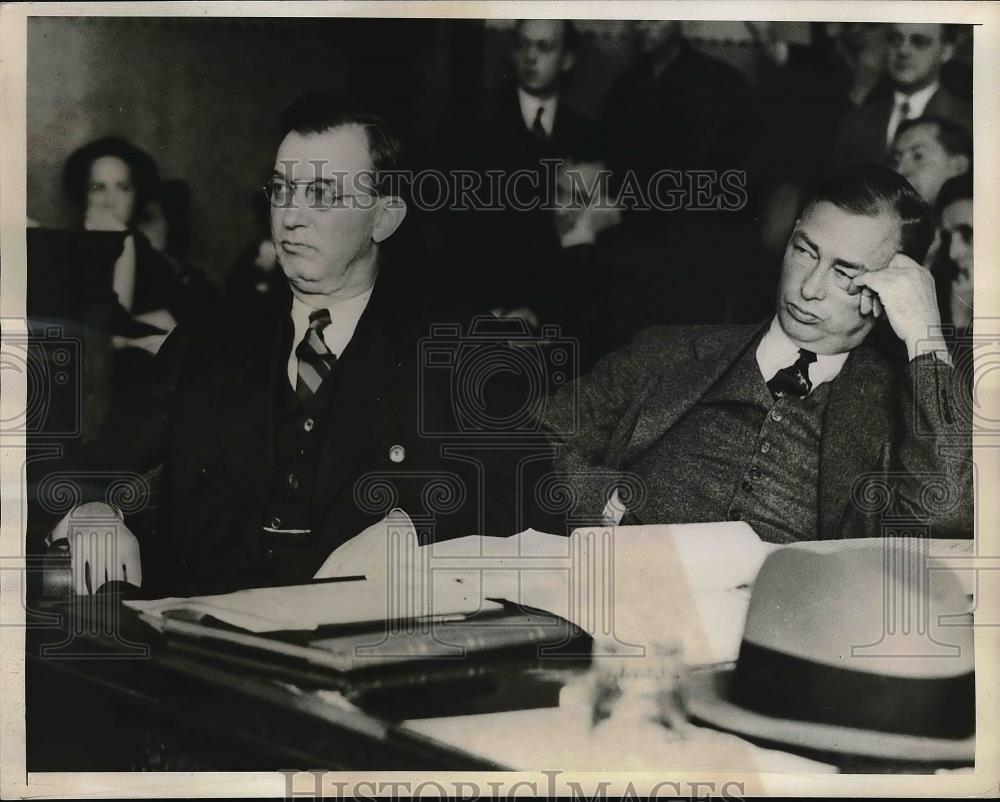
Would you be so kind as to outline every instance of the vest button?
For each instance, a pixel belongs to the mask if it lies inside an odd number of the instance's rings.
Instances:
[[[766,454],[771,450],[771,444],[767,441],[765,441],[761,444],[760,449],[761,453]]]
[[[310,418],[306,418],[303,423],[303,427],[304,431],[308,432],[312,431],[315,425],[314,419]]]
[[[761,473],[760,469],[755,466],[750,468],[749,473],[751,479],[756,479],[760,477]]]
[[[270,527],[274,529],[280,529],[282,524],[280,517],[274,516],[270,521]]]
[[[300,483],[298,479],[293,472],[288,475],[288,486],[291,490],[296,491],[300,489]]]

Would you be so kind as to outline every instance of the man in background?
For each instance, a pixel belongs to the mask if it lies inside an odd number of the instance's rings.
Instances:
[[[934,208],[938,194],[942,186],[948,179],[968,173],[972,164],[972,141],[967,131],[957,124],[942,118],[926,116],[904,122],[898,128],[893,146],[893,163],[897,172],[909,181],[929,206]]]
[[[679,272],[674,278],[685,299],[682,318],[672,318],[672,322],[720,322],[731,319],[738,294],[737,280],[746,277],[745,262],[754,245],[756,227],[750,216],[753,193],[748,166],[756,126],[754,92],[741,71],[695,48],[684,36],[681,22],[674,20],[642,20],[629,23],[638,58],[610,87],[602,120],[607,138],[607,162],[614,174],[616,195],[626,198],[626,188],[635,187],[644,195],[638,204],[623,199],[623,229],[658,238],[660,253],[668,253],[674,265],[699,265]],[[740,209],[697,208],[697,193],[690,190],[699,179],[694,171],[707,171],[709,181],[730,170],[743,176],[750,198]],[[653,193],[665,196],[678,182],[662,178],[663,171],[676,171],[685,199],[679,208],[657,208]],[[726,296],[712,291],[722,285],[733,288]],[[715,244],[711,249],[698,246],[709,239]]]
[[[893,23],[887,26],[887,69],[890,92],[874,92],[865,103],[851,110],[842,121],[834,153],[834,162],[840,166],[870,162],[889,164],[891,159],[891,147],[900,126],[904,121],[925,116],[944,118],[970,132],[972,127],[971,104],[955,95],[941,83],[941,69],[953,57],[957,30],[954,26],[932,23]]]
[[[574,108],[565,98],[565,86],[579,55],[579,34],[570,20],[518,20],[511,35],[509,57],[514,79],[457,113],[443,136],[448,152],[439,160],[450,169],[472,170],[481,180],[479,207],[451,212],[449,222],[450,271],[447,282],[449,291],[477,307],[520,316],[535,326],[538,322],[535,308],[537,271],[545,269],[558,249],[551,223],[557,160],[597,158],[602,145],[596,124]],[[497,197],[489,191],[490,171],[499,177],[504,191]],[[481,212],[498,201],[501,208]]]

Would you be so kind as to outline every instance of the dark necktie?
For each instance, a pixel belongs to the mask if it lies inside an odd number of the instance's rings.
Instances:
[[[805,349],[800,349],[798,358],[793,365],[780,369],[767,383],[767,387],[776,398],[786,395],[792,395],[803,398],[812,390],[812,384],[808,376],[808,368],[811,363],[815,362],[817,358],[816,354]]]
[[[336,356],[328,348],[322,337],[322,332],[331,321],[330,312],[324,308],[312,312],[309,317],[309,326],[304,337],[297,347],[295,352],[298,362],[296,394],[305,403],[312,399],[325,378],[329,375],[336,361]]]
[[[531,130],[535,139],[540,142],[544,142],[547,140],[548,136],[542,122],[544,108],[540,106],[537,111]]]
[[[900,113],[902,122],[910,118],[910,105],[908,99],[904,99],[900,106]]]

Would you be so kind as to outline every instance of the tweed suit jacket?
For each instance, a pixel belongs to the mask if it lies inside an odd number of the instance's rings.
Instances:
[[[972,536],[973,521],[970,417],[967,393],[962,391],[954,369],[929,354],[908,362],[891,358],[875,345],[872,337],[852,352],[832,386],[823,422],[819,458],[817,530],[821,539],[879,536],[892,520],[915,519],[930,527],[931,537]],[[657,448],[663,435],[697,403],[759,333],[761,326],[661,326],[644,330],[628,347],[601,360],[589,375],[555,394],[544,414],[544,425],[557,447],[556,467],[567,495],[576,502],[571,516],[574,526],[597,523],[611,491],[617,488],[641,521],[642,501],[662,489],[657,476],[636,475],[629,470],[647,451]]]
[[[839,166],[863,163],[873,163],[891,165],[891,154],[886,145],[886,135],[894,104],[894,98],[892,94],[871,99],[847,112],[842,120],[834,150],[834,163]],[[971,136],[972,124],[972,109],[970,103],[941,87],[932,96],[924,111],[924,116],[935,116],[952,121],[967,130]]]

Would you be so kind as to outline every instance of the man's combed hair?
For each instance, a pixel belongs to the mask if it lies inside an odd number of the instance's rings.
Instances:
[[[402,155],[402,143],[398,136],[384,119],[374,114],[362,111],[346,99],[324,92],[311,92],[299,97],[282,114],[280,122],[280,135],[284,137],[292,131],[302,135],[319,134],[342,126],[357,125],[364,129],[375,174],[375,186],[380,193],[388,192],[390,183],[390,172],[400,169]]]
[[[894,215],[901,223],[899,251],[922,264],[933,239],[934,229],[930,209],[907,180],[889,168],[872,164],[853,166],[840,170],[823,184],[810,202],[810,206],[822,201],[826,201],[851,214],[874,217],[884,213]]]
[[[897,141],[904,132],[920,125],[933,125],[936,129],[936,138],[946,152],[950,155],[965,155],[971,159],[973,148],[972,140],[965,128],[952,121],[935,115],[926,115],[921,117],[903,121],[897,129],[895,137]]]
[[[973,178],[970,172],[948,179],[942,186],[938,194],[935,205],[936,214],[940,217],[946,207],[960,200],[973,200]]]

